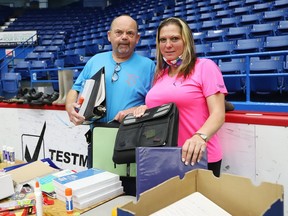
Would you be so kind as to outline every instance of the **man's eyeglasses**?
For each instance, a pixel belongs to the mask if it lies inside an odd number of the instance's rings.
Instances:
[[[119,78],[119,74],[118,73],[121,69],[121,67],[120,63],[116,63],[113,74],[112,75],[112,79],[111,80],[112,82],[116,82]]]

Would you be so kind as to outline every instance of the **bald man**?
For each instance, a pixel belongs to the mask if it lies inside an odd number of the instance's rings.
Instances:
[[[69,116],[70,121],[75,125],[81,125],[84,121],[84,116],[80,115],[74,110],[80,106],[76,103],[83,82],[91,77],[104,66],[105,67],[106,89],[106,100],[107,112],[106,116],[98,121],[103,122],[108,122],[114,119],[114,120],[121,121],[125,115],[133,112],[134,108],[144,103],[146,94],[150,88],[154,74],[155,66],[154,62],[150,59],[134,53],[135,48],[140,38],[138,31],[138,24],[134,19],[127,15],[121,15],[113,20],[107,35],[112,47],[112,51],[99,53],[92,57],[87,63],[69,92],[66,99],[66,110]]]

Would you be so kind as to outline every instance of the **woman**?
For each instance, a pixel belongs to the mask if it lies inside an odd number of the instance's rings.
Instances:
[[[192,33],[186,22],[179,18],[171,17],[161,22],[158,28],[156,37],[157,57],[157,63],[153,86],[148,93],[146,97],[145,104],[139,107],[134,111],[134,115],[139,117],[144,114],[146,109],[161,105],[166,103],[173,102],[177,105],[179,112],[179,127],[178,146],[182,146],[182,160],[186,165],[190,164],[193,165],[201,160],[203,154],[207,147],[208,157],[208,169],[213,171],[214,175],[219,177],[220,173],[222,157],[222,151],[216,133],[223,124],[225,120],[225,95],[228,93],[223,80],[222,74],[217,65],[211,59],[197,58]]]

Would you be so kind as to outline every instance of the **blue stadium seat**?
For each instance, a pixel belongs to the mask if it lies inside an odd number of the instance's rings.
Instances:
[[[190,15],[186,16],[186,21],[188,24],[193,23],[197,23],[199,20],[199,16],[200,18],[199,14],[195,15]]]
[[[186,14],[187,16],[190,15],[194,15],[198,13],[199,12],[199,8],[190,8],[186,10]]]
[[[46,34],[44,35],[40,35],[39,37],[40,43],[44,41],[45,40],[52,40],[53,36],[54,35]]]
[[[236,58],[228,59],[222,60],[224,59],[219,59],[218,64],[219,68],[220,68],[222,73],[229,74],[245,74],[246,69],[245,62],[245,58],[241,57],[242,58]]]
[[[186,12],[184,11],[175,11],[174,16],[179,17],[185,19],[186,17]]]
[[[279,36],[270,36],[266,37],[266,42],[264,44],[263,50],[266,51],[271,51],[284,50],[288,50],[288,35],[281,35]]]
[[[77,41],[79,42],[75,42],[74,45],[74,49],[81,48],[85,47],[83,43],[85,41]]]
[[[37,69],[43,69],[47,68],[47,64],[46,61],[42,60],[33,60],[31,63],[30,69],[32,70]]]
[[[83,42],[83,45],[85,49],[85,56],[92,56],[99,52],[99,45],[101,48],[102,50],[102,45],[97,44],[99,43],[92,43],[96,41],[91,40],[87,40]]]
[[[222,18],[220,24],[219,23],[219,28],[226,28],[233,27],[237,27],[240,21],[240,17],[239,16],[237,17],[228,17]]]
[[[145,39],[140,39],[140,41],[136,46],[136,50],[141,50],[146,49],[151,50],[151,49],[156,47],[156,43],[155,39],[143,38]]]
[[[151,53],[150,50],[135,50],[136,53],[142,56],[144,56],[150,58],[151,57]]]
[[[60,50],[64,49],[65,45],[65,41],[61,39],[54,39],[56,40],[52,40],[51,45],[56,46],[57,46],[61,49]]]
[[[277,10],[269,11],[265,11],[263,16],[262,21],[264,23],[271,22],[275,22],[279,21],[284,20],[287,15],[287,10],[281,9]]]
[[[262,38],[255,38],[251,39],[251,38],[249,39],[243,39],[237,40],[235,50],[234,48],[234,53],[246,53],[257,52],[261,52],[263,48],[264,43],[264,39]]]
[[[283,61],[284,61],[283,56],[273,56],[268,59],[265,58],[263,59],[259,57],[251,57],[250,60],[250,73],[280,73],[282,70],[283,72],[283,66],[284,68]]]
[[[263,13],[256,13],[254,14],[250,14],[242,15],[240,20],[239,25],[243,26],[245,25],[260,24],[261,19],[262,21]]]
[[[64,66],[64,59],[55,59],[54,63],[54,67],[55,67],[59,69],[63,68]]]
[[[156,59],[156,48],[152,48],[154,49],[151,49],[150,56],[151,59],[155,61]]]
[[[284,67],[284,71],[287,72],[288,72],[288,53],[285,57]],[[288,89],[287,90],[288,92]]]
[[[90,60],[91,56],[82,56],[84,57],[80,59],[82,60],[78,63],[79,66],[83,66]],[[76,78],[78,77],[73,77]]]
[[[271,10],[273,3],[271,2],[263,2],[265,3],[254,4],[252,10],[253,13],[255,13],[269,11]]]
[[[232,95],[236,95],[234,96],[237,97],[240,95],[244,96],[246,86],[245,77],[240,77],[236,75],[246,74],[245,73],[245,66],[246,68],[245,62],[245,58],[238,58],[236,59],[234,58],[229,60],[225,59],[225,61],[221,59],[218,61],[218,65],[223,75],[224,81],[229,94],[229,97],[232,97]]]
[[[33,52],[37,52],[38,53],[43,52],[47,49],[46,48],[45,46],[38,45],[40,46],[36,46],[33,50]]]
[[[198,20],[201,22],[211,20],[213,20],[216,15],[216,12],[208,12],[204,13],[201,13]]]
[[[139,32],[144,32],[145,31],[147,26],[149,26],[145,23],[141,24],[139,24],[138,29]]]
[[[202,6],[201,6],[199,10],[200,14],[204,14],[212,11],[213,10],[213,6],[211,5],[209,5],[204,1],[200,2],[198,2],[204,5]]]
[[[243,1],[229,1],[228,4],[228,8],[233,8],[242,7],[243,5]]]
[[[214,42],[212,43],[210,51],[206,54],[208,55],[227,55],[232,54],[232,52],[235,48],[235,41],[225,41],[223,42]]]
[[[208,52],[209,52],[211,48],[210,44],[196,44],[195,47],[197,56],[200,57],[206,56]]]
[[[24,59],[26,61],[38,60],[40,55],[37,51],[37,53],[35,52],[29,52]]]
[[[155,29],[147,30],[145,30],[144,35],[141,35],[141,40],[144,39],[154,39],[155,41],[156,37],[156,32],[157,26]]]
[[[234,8],[234,13],[233,11],[234,16],[240,16],[244,15],[251,14],[252,8],[252,6],[242,6],[244,7],[240,7]]]
[[[203,25],[199,22],[196,22],[192,23],[188,23],[189,26],[192,32],[199,32],[202,26]]]
[[[56,39],[61,40],[65,40],[66,36],[65,34],[56,34],[53,36],[53,40]]]
[[[228,9],[218,10],[216,9],[217,11],[215,17],[217,19],[227,18],[232,16],[233,15],[233,11],[232,9]],[[213,8],[215,9],[215,7]]]
[[[219,1],[215,4],[212,3],[213,0],[211,0],[210,4],[213,4],[213,10],[216,11],[220,11],[229,10],[228,7],[228,3],[226,2],[222,2],[222,0],[217,0],[215,1]]]
[[[39,60],[43,60],[46,61],[47,65],[47,67],[53,67],[54,65],[54,61],[55,57],[53,53],[51,52],[42,52],[41,54],[40,52]]]
[[[43,40],[42,42],[41,40],[41,45],[44,46],[48,46],[52,45],[52,40]]]
[[[59,51],[60,53],[60,48],[59,47],[54,45],[51,45],[46,47],[46,52],[52,52],[57,58]]]
[[[26,61],[22,60],[20,61],[15,65],[14,69],[14,73],[16,73],[20,74],[23,80],[30,79],[30,61]]]
[[[155,23],[149,23],[147,27],[146,26],[146,30],[153,30],[157,29],[157,28],[159,24],[158,22],[153,22]]]
[[[206,32],[206,36],[203,38],[203,42],[206,43],[217,42],[221,42],[225,40],[225,36],[227,33],[227,31],[225,30],[209,30]]]
[[[286,21],[280,21],[278,24],[277,31],[277,35],[288,35],[288,20],[284,20]]]
[[[244,0],[244,4],[247,5],[254,5],[260,2],[259,1],[259,0]]]
[[[196,44],[200,44],[203,43],[203,39],[206,37],[206,33],[204,32],[195,32],[191,33],[193,34],[194,43]]]
[[[288,1],[286,0],[277,0],[274,2],[273,9],[275,9],[288,8]]]
[[[14,73],[10,72],[8,73],[3,73],[1,76],[2,91],[7,93],[16,94],[18,91],[20,87],[21,75],[18,73]]]
[[[258,57],[251,57],[250,62],[250,84],[251,92],[257,95],[267,95],[274,94],[282,90],[283,84],[283,77],[278,76],[265,76],[259,75],[253,76],[253,74],[276,74],[282,71],[283,71],[283,57],[275,56],[277,57],[272,57],[269,59],[261,59]]]
[[[250,37],[261,37],[274,36],[276,33],[277,27],[276,23],[271,22],[273,23],[257,24],[253,24],[250,33]]]
[[[65,50],[70,50],[75,48],[75,44],[76,43],[72,42],[65,45]]]
[[[240,27],[230,27],[228,30],[227,34],[225,36],[227,40],[234,40],[241,39],[245,39],[249,38],[250,30],[251,32],[251,27],[249,26],[244,26]]]
[[[61,58],[64,58],[64,66],[66,67],[77,66],[81,65],[84,59],[85,53],[86,52],[85,48],[77,48],[73,50],[66,50]]]
[[[206,30],[217,30],[220,23],[220,20],[206,20],[208,21],[204,21],[202,22],[201,31]]]
[[[32,74],[36,72],[31,71],[32,70],[43,70],[47,68],[47,64],[46,61],[42,60],[33,60],[31,63],[30,70],[30,77],[32,77]],[[40,71],[35,73],[37,74],[37,79],[39,79],[46,78],[47,76],[47,72],[45,71]]]
[[[102,48],[101,52],[110,51],[112,50],[112,45],[110,44],[106,44],[103,46],[103,50]]]
[[[186,9],[186,5],[184,4],[180,3],[176,5],[175,6],[174,11],[177,12],[184,12]]]

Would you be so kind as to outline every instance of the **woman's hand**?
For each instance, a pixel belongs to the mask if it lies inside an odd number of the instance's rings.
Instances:
[[[133,113],[133,114],[135,117],[139,117],[143,116],[145,112],[148,108],[146,105],[141,105],[135,109]]]
[[[187,139],[182,147],[182,162],[186,164],[185,165],[191,164],[192,166],[197,162],[199,163],[202,157],[205,152],[207,143],[198,135],[196,134],[191,137],[192,138]]]

